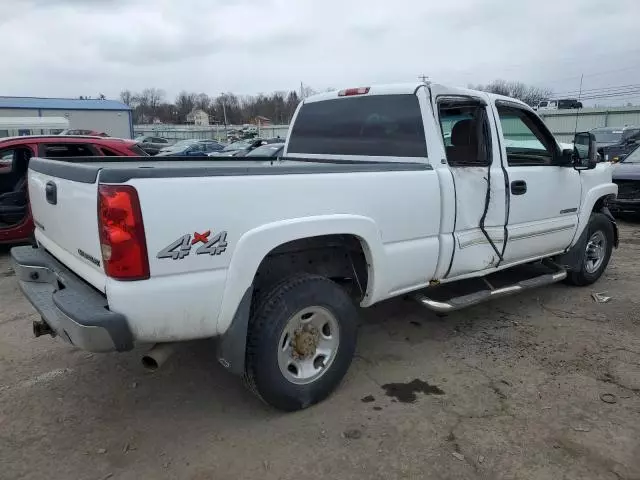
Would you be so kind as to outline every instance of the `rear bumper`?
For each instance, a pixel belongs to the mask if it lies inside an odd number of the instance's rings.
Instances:
[[[109,311],[106,297],[69,270],[43,249],[24,246],[11,249],[16,274],[21,290],[53,331],[66,341],[82,349],[93,352],[124,351],[130,350],[134,347],[133,337],[125,317],[120,314]]]

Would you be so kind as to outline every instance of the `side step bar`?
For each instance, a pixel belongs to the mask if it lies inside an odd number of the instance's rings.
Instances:
[[[421,293],[414,294],[412,298],[417,301],[425,307],[436,312],[445,313],[472,306],[488,300],[506,296],[530,289],[559,282],[563,280],[567,277],[567,271],[561,268],[558,272],[542,275],[529,279],[521,281],[515,284],[495,289],[486,290],[482,290],[469,294],[452,298],[447,301],[440,301],[434,300]]]

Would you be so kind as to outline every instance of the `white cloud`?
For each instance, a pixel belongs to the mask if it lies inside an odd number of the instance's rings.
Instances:
[[[448,3],[417,0],[190,0],[25,0],[0,6],[0,32],[4,41],[3,74],[0,78],[0,94],[62,96],[97,95],[98,91],[115,98],[122,89],[163,88],[171,98],[180,90],[201,91],[214,95],[221,91],[254,93],[297,88],[300,81],[319,89],[382,82],[414,80],[423,73],[438,81],[449,81],[456,84],[480,83],[499,78],[535,83],[561,91],[577,89],[580,73],[587,73],[584,88],[635,83],[640,77],[640,51],[636,42],[640,4],[637,0],[602,2],[594,0],[541,0],[534,2],[463,0]],[[626,70],[623,78],[611,70],[634,66],[639,68]]]

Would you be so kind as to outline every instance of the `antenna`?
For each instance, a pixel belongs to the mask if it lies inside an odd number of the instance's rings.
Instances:
[[[422,74],[418,76],[418,80],[419,80],[426,84],[429,83],[429,77],[423,74]]]
[[[580,108],[576,108],[576,116],[574,132],[574,137],[577,132],[578,122],[579,112]],[[582,88],[583,84],[583,80],[584,74],[581,75],[579,94],[578,97],[578,103],[580,102],[581,98]]]

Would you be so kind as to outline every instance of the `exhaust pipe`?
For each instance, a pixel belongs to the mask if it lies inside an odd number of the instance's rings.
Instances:
[[[32,327],[33,329],[33,333],[36,338],[44,335],[48,335],[55,336],[55,332],[51,328],[43,319],[39,321],[33,321]]]
[[[147,370],[154,371],[160,368],[173,353],[175,351],[176,343],[160,343],[153,346],[141,359],[143,365]]]

